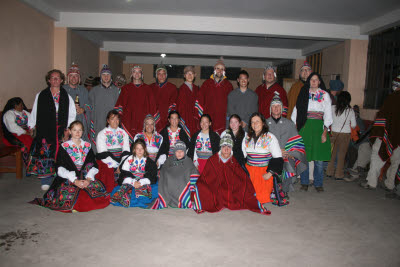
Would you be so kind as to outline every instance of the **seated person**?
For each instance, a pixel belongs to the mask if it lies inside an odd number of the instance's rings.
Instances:
[[[116,185],[116,181],[119,177],[119,166],[122,159],[130,155],[129,136],[123,129],[119,128],[120,120],[120,114],[115,110],[110,110],[107,115],[107,123],[105,128],[99,132],[96,139],[97,155],[99,170],[101,174],[99,178],[106,185],[107,192],[111,192]]]
[[[200,119],[200,125],[201,129],[192,135],[188,153],[188,156],[193,160],[195,165],[198,169],[201,174],[205,166],[208,159],[219,151],[219,146],[220,138],[217,132],[212,131],[212,122],[211,117],[207,114],[203,114]]]
[[[46,193],[44,194],[43,198],[37,198],[29,203],[35,204],[58,211],[65,212],[70,212],[75,211],[84,212],[92,210],[106,208],[109,204],[109,197],[102,182],[96,179],[95,176],[98,172],[95,156],[90,143],[86,142],[81,139],[83,132],[83,124],[79,121],[73,121],[68,129],[71,136],[71,140],[62,143],[59,149],[56,162],[57,176]]]
[[[119,185],[115,187],[111,194],[111,202],[114,206],[133,207],[152,208],[158,198],[157,173],[157,167],[154,161],[150,158],[146,149],[146,145],[142,139],[137,139],[132,146],[132,155],[123,159],[120,165],[120,175],[118,181]]]
[[[181,127],[179,124],[180,118],[180,114],[176,111],[171,111],[168,116],[168,125],[162,130],[161,130],[160,134],[163,138],[163,142],[158,152],[157,159],[161,159],[163,162],[168,157],[172,156],[174,153],[174,147],[176,142],[180,140],[184,142],[186,147],[190,146],[189,145],[189,137],[185,131]]]
[[[149,158],[156,162],[158,168],[160,168],[163,163],[165,162],[166,158],[167,157],[158,158],[157,160],[157,154],[161,147],[163,142],[163,138],[156,130],[156,124],[155,120],[153,116],[149,114],[145,117],[144,122],[143,132],[139,133],[135,135],[134,140],[135,141],[138,139],[142,139],[145,143]]]
[[[247,171],[244,166],[245,164],[245,160],[242,149],[242,143],[243,139],[247,136],[247,133],[246,133],[241,125],[243,123],[241,119],[238,114],[234,114],[230,116],[229,121],[229,125],[228,129],[223,132],[222,131],[221,138],[226,135],[225,134],[229,133],[231,135],[233,142],[233,155],[242,167]]]
[[[186,156],[186,144],[182,141],[178,140],[175,145],[174,148],[173,156],[168,158],[161,169],[160,178],[158,188],[159,199],[158,200],[158,209],[165,208],[169,206],[176,208],[192,208],[192,204],[190,200],[190,180],[198,180],[199,173],[192,160]]]
[[[234,157],[232,151],[233,141],[230,135],[226,134],[220,141],[221,150],[216,154],[209,158],[203,172],[198,180],[192,179],[191,194],[192,205],[197,214],[205,211],[212,212],[217,212],[225,208],[232,210],[238,210],[247,209],[257,213],[268,214],[271,212],[262,207],[255,196],[255,191],[250,179]]]
[[[282,178],[282,189],[285,193],[294,191],[293,185],[297,176],[307,169],[304,143],[302,137],[299,135],[295,125],[291,120],[282,117],[283,104],[279,96],[280,95],[275,95],[272,100],[270,106],[271,112],[270,110],[271,117],[266,120],[269,130],[278,140],[284,162]]]
[[[17,146],[21,148],[23,159],[26,165],[29,156],[29,152],[33,139],[30,134],[28,126],[28,119],[30,114],[27,109],[22,99],[18,97],[9,99],[2,113],[2,119],[1,119],[3,134],[3,143],[7,146]]]

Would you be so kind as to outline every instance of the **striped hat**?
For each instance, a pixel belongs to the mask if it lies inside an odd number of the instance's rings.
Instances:
[[[186,145],[183,141],[179,140],[178,140],[175,145],[174,148],[173,152],[175,153],[177,151],[181,150],[185,152],[186,152]]]
[[[73,62],[71,66],[68,71],[67,76],[68,76],[73,73],[75,73],[79,75],[80,75],[80,70],[78,65]]]
[[[393,86],[394,86],[398,88],[400,88],[400,75],[399,75],[393,80],[392,85]]]
[[[305,60],[301,68],[299,69],[302,70],[304,68],[310,68],[308,69],[312,70],[312,68],[310,64],[306,61]]]
[[[230,134],[226,134],[221,138],[220,143],[220,147],[222,148],[224,146],[230,146],[232,149],[233,145],[233,141],[232,138]]]
[[[103,74],[108,74],[112,75],[111,69],[110,69],[108,65],[105,64],[104,63],[100,72],[100,76]]]
[[[281,105],[281,114],[283,109],[283,104],[280,97],[279,92],[275,91],[274,94],[274,95],[270,104],[270,114],[272,114],[272,106],[277,104]]]

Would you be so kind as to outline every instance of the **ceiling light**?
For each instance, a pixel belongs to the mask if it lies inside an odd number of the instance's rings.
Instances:
[[[164,53],[160,55],[163,59],[164,58],[166,57],[166,53],[165,55]]]

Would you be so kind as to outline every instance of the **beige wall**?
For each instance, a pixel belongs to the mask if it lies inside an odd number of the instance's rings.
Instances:
[[[71,31],[70,30],[69,37],[69,48],[70,52],[67,58],[67,70],[73,62],[79,65],[80,70],[82,79],[84,81],[86,77],[91,76],[98,76],[99,60],[99,47],[95,44],[90,41]]]
[[[109,66],[111,69],[114,77],[119,74],[123,73],[123,58],[122,58],[111,52],[110,54],[109,52]]]
[[[53,67],[53,21],[49,18],[26,6],[18,1],[12,0],[0,0],[0,25],[2,25],[0,43],[0,79],[3,81],[0,86],[0,109],[2,110],[7,100],[13,97],[22,97],[28,108],[32,108],[33,102],[36,94],[47,86],[44,79],[45,74]]]
[[[335,75],[339,74],[341,75],[341,79],[345,84],[345,88],[347,88],[347,85],[343,79],[344,69],[345,45],[345,41],[338,44],[327,48],[322,50],[322,63],[321,74],[326,85],[329,89],[329,82],[331,79],[331,75]]]

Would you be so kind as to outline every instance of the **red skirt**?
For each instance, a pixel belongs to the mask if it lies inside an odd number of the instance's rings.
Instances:
[[[115,172],[114,168],[110,168],[104,163],[100,160],[95,161],[97,162],[99,171],[97,175],[94,177],[103,183],[108,193],[111,193],[114,188],[114,187],[118,185],[116,181],[115,180]]]
[[[25,151],[29,152],[33,139],[30,135],[24,134],[19,136],[15,134],[13,134],[19,141],[23,143],[27,150]],[[10,144],[3,136],[3,143],[7,146],[15,146],[11,144]]]

